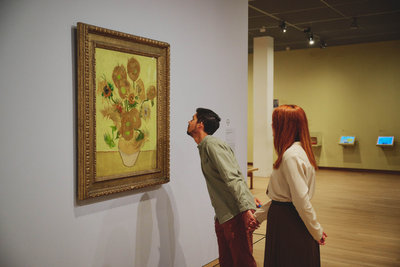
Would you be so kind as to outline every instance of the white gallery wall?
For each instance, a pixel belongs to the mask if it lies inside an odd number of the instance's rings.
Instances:
[[[195,143],[186,133],[187,122],[199,106],[212,108],[222,117],[222,124],[216,135],[225,140],[229,131],[229,142],[233,144],[242,170],[246,168],[247,144],[247,0],[184,0],[78,1],[44,0],[4,1],[0,3],[0,79],[1,83],[0,112],[0,266],[83,266],[135,266],[201,266],[216,258],[218,254],[213,222],[214,215],[201,171],[198,150]],[[166,42],[171,45],[170,109],[171,113],[170,134],[170,183],[133,192],[120,197],[80,206],[76,204],[77,157],[76,152],[76,68],[75,29],[77,21]]]

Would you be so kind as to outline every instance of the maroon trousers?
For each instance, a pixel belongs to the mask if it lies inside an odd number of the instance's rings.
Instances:
[[[233,218],[223,224],[219,224],[218,220],[215,221],[215,229],[217,237],[219,250],[219,263],[221,267],[256,267],[256,263],[252,255],[253,249],[253,236],[252,238],[253,231],[248,230],[249,223],[254,219],[246,211],[237,215]]]

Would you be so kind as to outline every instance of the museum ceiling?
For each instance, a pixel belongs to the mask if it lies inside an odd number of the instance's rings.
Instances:
[[[253,52],[253,37],[270,36],[274,38],[275,51],[299,49],[304,49],[310,47],[326,47],[362,43],[395,40],[400,40],[400,0],[248,0],[248,42],[249,53]],[[314,45],[309,44],[310,39],[314,39]],[[282,31],[286,28],[286,32]]]

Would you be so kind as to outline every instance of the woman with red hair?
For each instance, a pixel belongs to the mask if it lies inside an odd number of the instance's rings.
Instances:
[[[320,266],[320,256],[319,245],[324,245],[327,237],[317,219],[316,214],[310,201],[314,193],[315,187],[315,172],[317,165],[312,150],[306,114],[301,107],[294,105],[281,105],[274,110],[272,117],[272,124],[274,139],[274,146],[277,156],[266,193],[271,200],[255,213],[255,216],[260,223],[268,219],[266,239],[264,266],[305,266],[309,267]]]

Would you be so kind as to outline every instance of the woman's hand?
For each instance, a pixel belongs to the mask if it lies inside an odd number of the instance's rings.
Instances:
[[[318,241],[319,245],[325,245],[326,243],[326,241],[327,235],[324,231],[323,234],[320,240]]]
[[[261,201],[257,198],[255,197],[254,196],[254,200],[257,208],[260,208],[262,205]]]

